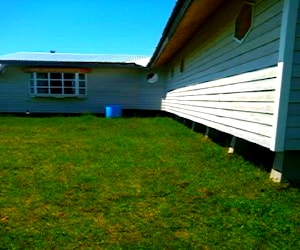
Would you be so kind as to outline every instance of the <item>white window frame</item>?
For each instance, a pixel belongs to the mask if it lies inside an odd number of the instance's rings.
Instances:
[[[30,77],[30,85],[29,92],[32,97],[54,97],[58,98],[71,97],[85,97],[87,94],[87,73],[81,73],[75,72],[77,73],[61,72],[31,72]],[[60,74],[62,77],[55,79],[56,78],[51,78],[51,74]],[[52,85],[50,84],[56,81],[61,81],[61,85],[58,86]],[[73,74],[75,78],[65,78],[65,74]],[[46,78],[38,78],[38,74],[43,74],[47,76]],[[40,85],[39,87],[38,81],[44,81],[46,85]],[[68,82],[70,83],[73,82],[74,86],[64,85]],[[73,90],[72,93],[67,93],[66,89],[67,90]],[[55,89],[62,93],[55,93]],[[80,75],[84,76],[83,79],[80,79]],[[44,94],[42,90],[46,90]]]
[[[241,44],[247,37],[251,31],[253,27],[254,13],[255,4],[254,0],[250,1],[245,1],[235,20],[235,23],[234,28],[235,30],[236,29],[237,21],[237,19],[241,13],[242,10],[245,5],[247,5],[251,7],[251,19],[250,26],[247,31],[241,39],[236,37],[236,31],[234,30],[233,39],[237,42]]]
[[[180,74],[183,74],[185,70],[185,59],[184,58],[180,61],[179,70]]]

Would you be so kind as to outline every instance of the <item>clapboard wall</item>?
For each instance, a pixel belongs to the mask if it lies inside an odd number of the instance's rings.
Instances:
[[[274,96],[276,85],[277,68],[283,0],[256,1],[252,28],[245,40],[241,43],[234,41],[233,36],[235,19],[244,1],[235,1],[228,1],[216,15],[199,29],[199,33],[195,35],[183,49],[169,64],[169,73],[167,83],[167,94],[163,101],[162,109],[167,111],[247,140],[269,148],[272,135],[272,128]]]
[[[139,88],[138,107],[139,109],[148,110],[161,110],[162,100],[164,98],[165,94],[165,87],[166,75],[165,71],[162,71],[156,72],[158,75],[158,79],[157,81],[153,83],[149,83],[147,80],[147,74],[151,73],[153,71],[147,71],[147,73],[140,74],[140,78],[139,82],[140,82]]]
[[[158,105],[154,103],[155,98],[151,97],[153,101],[144,99],[141,104],[140,101],[141,88],[145,88],[150,87],[145,83],[146,70],[141,68],[125,68],[112,67],[94,68],[91,73],[87,73],[87,96],[83,98],[57,98],[31,97],[29,91],[30,75],[23,72],[22,67],[13,66],[9,66],[3,74],[0,74],[0,112],[21,112],[62,113],[83,113],[87,112],[98,113],[104,113],[106,104],[122,104],[124,109],[140,109],[147,108],[152,109]],[[155,88],[151,90],[157,93],[157,99],[161,100],[161,93]],[[145,82],[142,84],[141,81]]]
[[[292,75],[291,88],[290,95],[288,112],[286,140],[285,147],[288,150],[300,150],[300,8],[298,8],[298,13],[296,29],[295,45],[294,52],[293,62]]]

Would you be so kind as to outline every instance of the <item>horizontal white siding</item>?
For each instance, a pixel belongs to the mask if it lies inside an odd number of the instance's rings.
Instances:
[[[11,67],[7,67],[4,72],[0,75],[0,112],[26,112],[27,105],[28,101],[29,91],[30,78],[29,74],[24,74],[20,68]]]
[[[269,148],[271,144],[275,93],[276,83],[283,1],[279,0],[260,0],[256,1],[252,28],[245,40],[241,43],[236,42],[233,37],[235,18],[244,1],[240,0],[235,0],[227,2],[215,16],[199,29],[199,33],[195,35],[168,65],[167,94],[162,104],[162,109],[166,111],[247,140]],[[184,59],[184,71],[180,73],[180,63]]]
[[[281,22],[283,1],[277,0],[259,0],[255,5],[253,26],[250,33],[242,43],[235,42],[233,37],[235,17],[237,14],[241,5],[244,1],[235,0],[221,11],[201,29],[194,37],[169,65],[169,75],[167,85],[167,90],[172,90],[181,87],[201,82],[205,82],[230,76],[273,66],[277,65]],[[180,62],[184,59],[185,67],[183,74],[180,71]],[[172,67],[174,71],[173,77],[171,77]]]
[[[300,9],[298,9],[298,14],[296,32],[295,44],[293,64],[292,74],[291,89],[290,95],[288,112],[287,127],[286,141],[285,146],[287,150],[300,150]]]
[[[162,104],[162,110],[166,111],[205,125],[239,137],[266,147],[270,147],[270,141],[272,134],[273,108],[277,70],[277,66],[266,69],[242,74],[235,76],[181,88],[168,92]]]
[[[160,85],[156,86],[148,86],[140,89],[139,96],[139,103],[138,107],[139,109],[150,110],[160,110],[161,108],[161,101],[164,96],[165,90],[164,92],[164,87],[163,85]]]
[[[119,68],[101,68],[93,69],[92,73],[87,74],[87,94],[86,98],[46,98],[30,97],[29,92],[29,73],[24,73],[20,67],[8,67],[6,72],[0,75],[0,112],[24,112],[63,113],[80,113],[85,112],[100,113],[104,113],[105,106],[109,104],[122,104],[125,109],[132,109],[141,108],[138,104],[140,87],[140,76],[146,73],[141,69]]]
[[[97,69],[92,72],[88,78],[88,98],[92,103],[93,106],[98,107],[98,110],[102,110],[108,104],[122,104],[124,108],[134,109],[136,106],[138,95],[139,82],[138,81],[139,72],[135,69],[101,68],[103,69]]]

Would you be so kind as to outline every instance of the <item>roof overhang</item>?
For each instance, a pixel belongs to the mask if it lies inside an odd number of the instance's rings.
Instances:
[[[163,34],[155,51],[148,65],[148,67],[156,68],[163,65],[169,61],[185,44],[199,29],[217,10],[225,0],[178,0],[176,5],[170,18],[164,30]]]
[[[65,53],[59,53],[31,52],[19,52],[0,56],[0,64],[14,65],[37,66],[49,66],[54,67],[58,66],[67,67],[131,67],[129,68],[136,67],[136,68],[145,67],[148,63],[150,58],[146,56],[134,55],[123,55],[87,54]]]
[[[11,65],[12,66],[20,66],[41,67],[73,67],[83,68],[87,67],[94,68],[100,67],[120,68],[144,68],[144,66],[136,64],[137,63],[127,63],[107,62],[60,62],[54,61],[56,62],[46,61],[31,61],[11,60],[0,60],[0,64],[4,64],[7,66]]]

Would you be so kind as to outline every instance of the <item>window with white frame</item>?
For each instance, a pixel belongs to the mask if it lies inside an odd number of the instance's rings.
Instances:
[[[174,76],[174,67],[171,68],[170,77],[173,78]]]
[[[69,73],[59,72],[55,73],[51,72],[32,72],[30,76],[30,94],[34,96],[60,96],[64,97],[73,96],[81,96],[86,95],[86,74],[82,73]]]
[[[183,58],[180,63],[180,69],[179,67],[180,73],[183,73],[185,69],[185,62]]]
[[[250,31],[252,26],[253,20],[253,14],[254,4],[254,0],[250,1],[245,1],[235,21],[234,39],[239,42],[242,42],[246,37]]]

